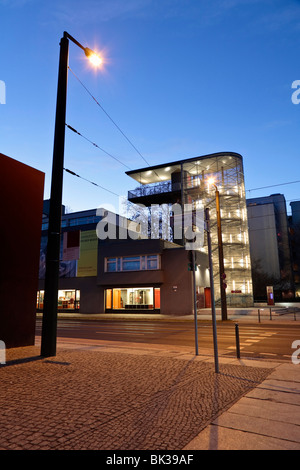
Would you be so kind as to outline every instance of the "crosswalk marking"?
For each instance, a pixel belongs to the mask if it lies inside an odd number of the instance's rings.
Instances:
[[[247,350],[247,354],[255,354],[255,352],[248,349],[250,347],[254,344],[258,343],[267,339],[269,339],[274,335],[278,333],[276,332],[270,332],[256,333],[255,335],[254,331],[252,334],[248,335],[248,338],[240,341],[240,350],[243,350],[246,346]],[[229,346],[228,345],[227,350],[233,351],[231,350],[236,350],[236,345],[234,346]],[[276,356],[276,354],[272,353],[262,353],[271,356]],[[229,335],[232,336],[232,333]]]

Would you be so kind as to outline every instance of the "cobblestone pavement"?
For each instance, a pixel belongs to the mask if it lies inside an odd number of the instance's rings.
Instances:
[[[0,449],[43,450],[180,450],[214,419],[246,393],[255,387],[269,375],[270,369],[228,364],[220,365],[220,374],[215,374],[213,364],[195,358],[169,357],[163,355],[104,351],[99,348],[76,350],[59,350],[54,358],[41,358],[37,347],[27,347],[7,351],[6,365],[0,366],[1,387],[0,392]]]

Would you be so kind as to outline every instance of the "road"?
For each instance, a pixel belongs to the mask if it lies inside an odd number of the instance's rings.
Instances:
[[[93,340],[156,344],[175,346],[185,346],[195,348],[195,330],[193,321],[170,322],[156,321],[99,320],[95,321],[73,320],[65,320],[59,319],[57,332],[58,338],[68,338],[84,340]],[[251,324],[244,323],[239,324],[239,338],[241,358],[262,358],[284,360],[290,361],[293,353],[292,343],[296,340],[300,340],[300,322],[290,322],[286,324],[278,324],[273,323]],[[217,322],[217,340],[219,355],[236,356],[236,347],[235,324],[231,322]],[[198,345],[199,351],[213,351],[213,338],[211,322],[200,321],[198,325]],[[37,320],[36,334],[40,337],[41,327],[41,320]]]

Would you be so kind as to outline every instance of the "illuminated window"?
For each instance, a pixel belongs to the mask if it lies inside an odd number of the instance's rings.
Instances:
[[[160,288],[146,287],[133,287],[129,288],[110,288],[105,290],[105,303],[106,311],[113,310],[149,310],[160,309]]]
[[[133,256],[123,257],[105,258],[105,272],[116,272],[148,270],[155,270],[160,269],[160,255],[153,255]]]
[[[58,290],[58,310],[78,310],[80,307],[80,290],[72,289],[65,290]],[[36,309],[43,309],[44,305],[44,290],[39,290],[37,293],[37,300]]]

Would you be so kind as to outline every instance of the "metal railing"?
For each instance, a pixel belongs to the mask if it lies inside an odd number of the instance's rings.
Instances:
[[[175,191],[180,191],[181,187],[181,183],[173,183],[170,181],[165,181],[167,182],[155,183],[152,185],[144,185],[128,192],[128,198],[140,197],[170,192]]]
[[[297,319],[297,313],[300,313],[300,308],[298,307],[277,307],[279,308],[273,307],[267,307],[263,308],[258,308],[258,318],[259,324],[261,321],[261,317],[264,310],[268,311],[266,316],[268,316],[270,321],[272,321],[274,315],[276,316],[293,315],[295,322]]]

